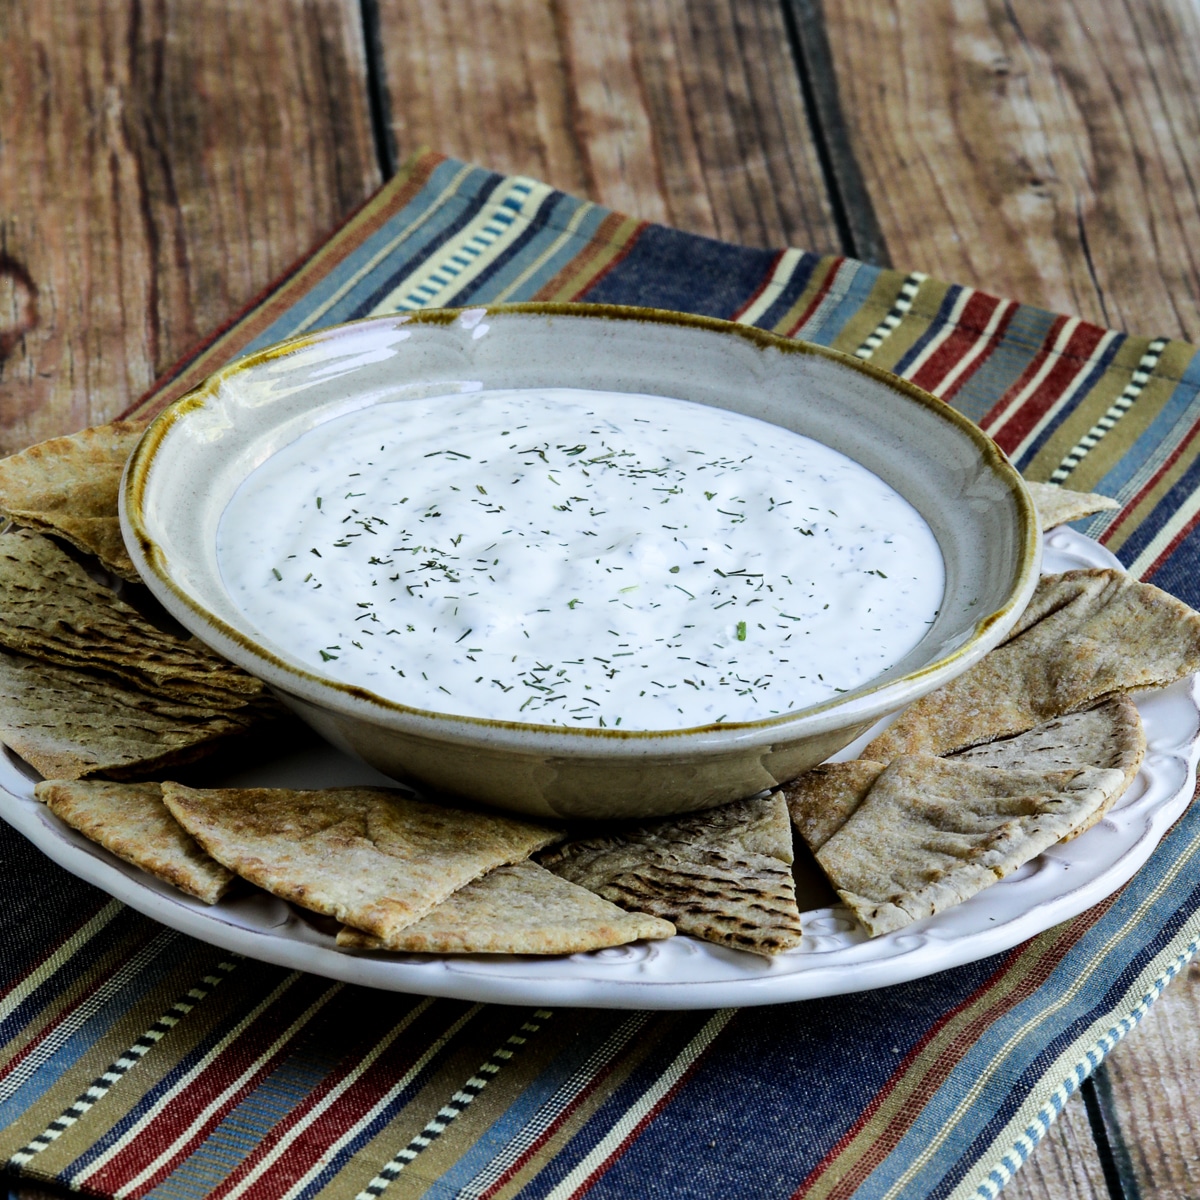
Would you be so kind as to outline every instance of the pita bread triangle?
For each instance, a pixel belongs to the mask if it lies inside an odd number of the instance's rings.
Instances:
[[[768,797],[744,801],[697,814],[622,828],[600,835],[572,840],[541,856],[540,862],[553,872],[592,891],[627,910],[650,913],[673,923],[678,931],[733,948],[769,955],[797,946],[802,934],[790,865],[792,858],[790,825],[782,792]]]
[[[34,794],[61,820],[127,862],[211,905],[217,902],[235,879],[234,875],[204,852],[173,818],[163,802],[160,784],[52,781],[37,783]]]
[[[114,677],[127,685],[186,703],[235,708],[254,705],[270,715],[282,715],[282,710],[261,681],[217,655],[192,635],[163,632],[107,587],[95,582],[78,563],[47,537],[27,531],[0,534],[0,645],[13,652],[72,669]]]
[[[647,914],[629,913],[586,889],[557,876],[534,863],[527,861],[500,867],[463,887],[386,943],[348,927],[339,932],[337,942],[342,947],[442,954],[457,953],[516,954],[572,954],[624,944],[641,938],[660,939],[674,935],[673,925]]]
[[[288,789],[192,789],[170,782],[162,784],[164,801],[178,822],[219,862],[247,880],[288,901],[334,918],[392,944],[398,932],[418,921],[451,894],[495,867],[521,860],[562,837],[557,830],[496,814],[458,810],[416,799],[400,791],[367,787],[296,791]]]
[[[77,779],[100,775],[113,779],[136,778],[203,758],[229,739],[264,729],[252,707],[223,712],[212,708],[153,695],[114,680],[0,651],[0,740],[47,779]],[[288,726],[265,726],[281,730]]]
[[[1032,498],[1043,530],[1047,530],[1098,512],[1120,509],[1120,504],[1112,498],[1096,493],[1082,493],[1047,483],[1037,483],[1026,481],[1026,486]]]
[[[1138,583],[1120,571],[1096,569],[1045,576],[1008,640],[950,683],[913,703],[895,722],[865,748],[863,757],[885,763],[902,754],[949,754],[968,747],[1025,732],[1040,723],[1091,706],[1108,697],[1142,688],[1164,686],[1200,669],[1200,614],[1154,586]]]
[[[135,582],[140,580],[124,545],[118,518],[118,492],[125,463],[146,427],[142,424],[118,421],[40,443],[0,461],[0,512],[16,523],[41,532],[56,534],[86,553],[94,554],[106,568],[121,577]]]
[[[1125,777],[1121,770],[1088,767],[1059,771],[1019,771],[921,755],[896,758],[879,776],[861,804],[815,855],[836,891],[872,936],[890,932],[958,903],[999,880],[1083,824],[1123,788]]]

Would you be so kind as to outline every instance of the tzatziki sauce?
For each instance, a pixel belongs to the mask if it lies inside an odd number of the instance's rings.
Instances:
[[[244,479],[219,521],[217,558],[228,594],[266,641],[320,674],[419,710],[544,725],[648,731],[760,720],[813,706],[866,683],[906,655],[926,633],[942,602],[945,570],[935,537],[915,509],[883,480],[848,457],[807,437],[725,409],[658,396],[561,388],[529,388],[378,402],[325,420],[267,458]]]

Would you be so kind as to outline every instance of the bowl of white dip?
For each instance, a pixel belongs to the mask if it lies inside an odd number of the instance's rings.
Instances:
[[[165,411],[148,430],[127,468],[120,505],[125,542],[148,587],[178,620],[217,651],[259,677],[325,738],[399,780],[529,814],[570,818],[649,816],[701,809],[775,786],[831,755],[880,718],[956,676],[1004,638],[1037,582],[1040,548],[1035,511],[1015,469],[976,426],[921,390],[854,358],[726,322],[651,310],[565,305],[515,305],[373,318],[291,340],[233,363]]]

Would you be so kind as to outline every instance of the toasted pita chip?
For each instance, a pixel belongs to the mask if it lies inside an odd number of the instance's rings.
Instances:
[[[36,784],[35,795],[60,819],[119,857],[210,905],[217,902],[236,877],[204,852],[173,818],[164,805],[159,783],[72,782],[55,780]]]
[[[628,913],[594,894],[528,861],[501,867],[466,885],[387,943],[346,926],[338,933],[337,944],[342,947],[442,954],[571,954],[624,944],[640,939],[663,939],[674,935],[674,927],[666,921],[642,913]]]
[[[813,853],[821,848],[836,831],[841,828],[866,797],[875,781],[885,768],[885,764],[866,760],[855,760],[847,762],[825,764],[812,769],[785,786],[783,792],[793,824]]]
[[[1065,840],[1075,837],[1099,821],[1133,781],[1143,761],[1146,749],[1146,739],[1137,707],[1127,696],[1119,696],[1085,712],[1072,714],[1044,723],[1021,735],[961,751],[951,758],[981,765],[1021,770],[1064,770],[1088,766],[1120,770],[1125,778],[1122,787],[1083,824],[1075,829]]]
[[[153,625],[108,588],[96,583],[78,563],[46,537],[26,530],[0,535],[0,647],[57,665],[110,676],[155,695],[217,707],[254,705],[280,716],[283,712],[261,681],[223,659],[194,637],[166,632]]]
[[[790,824],[781,792],[692,815],[625,828],[596,837],[573,840],[541,856],[543,866],[628,910],[651,913],[673,923],[680,932],[734,948],[769,955],[794,947],[801,939],[800,915],[795,900],[794,882],[788,866],[792,859]]]
[[[1026,731],[1043,722],[1096,704],[1099,700],[1136,689],[1166,685],[1200,669],[1200,614],[1161,590],[1113,570],[1080,570],[1044,577],[1009,639],[949,684],[913,703],[900,718],[864,749],[864,758],[887,762],[904,753],[945,754]]]
[[[1123,771],[1098,768],[1045,772],[1012,770],[920,755],[899,757],[879,776],[863,803],[817,853],[817,859],[840,896],[872,936],[889,932],[963,901],[1003,877],[1079,827],[1125,786]]]
[[[1042,529],[1047,530],[1098,512],[1118,509],[1121,505],[1115,500],[1102,494],[1077,492],[1047,483],[1035,483],[1026,481],[1026,486],[1034,502]]]
[[[156,697],[114,681],[0,651],[0,740],[47,778],[71,780],[96,776],[118,779],[136,778],[201,759],[223,743],[260,727],[255,715],[248,709],[230,713]]]
[[[109,571],[136,582],[139,578],[125,548],[119,524],[117,504],[122,470],[146,425],[127,422],[115,422],[44,442],[0,461],[0,512],[22,526],[59,536],[85,552],[95,555]]]
[[[399,791],[367,787],[298,791],[286,789],[190,789],[175,783],[163,783],[164,801],[177,820],[213,857],[240,876],[282,898],[337,919],[392,944],[400,931],[415,923],[459,888],[498,866],[518,861],[562,837],[558,831],[514,818],[454,809],[414,799]]]

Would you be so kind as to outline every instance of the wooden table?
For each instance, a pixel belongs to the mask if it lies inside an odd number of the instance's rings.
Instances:
[[[794,245],[927,272],[1138,333],[1200,338],[1200,12],[1193,0],[823,0],[635,0],[0,0],[0,451],[113,417],[193,342],[222,322],[331,229],[421,143],[501,170],[525,172],[637,216],[756,246]],[[1187,1120],[1200,1095],[1200,967],[1192,966],[1076,1097],[1006,1195],[1039,1199],[1200,1197],[1200,1134]]]

